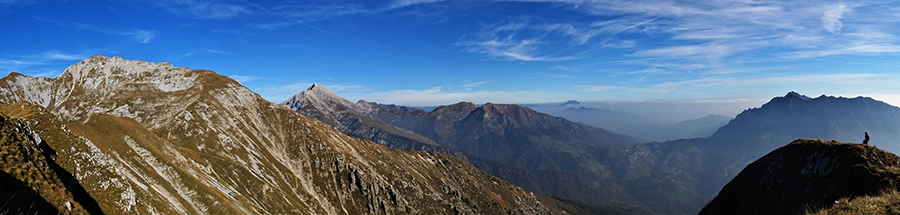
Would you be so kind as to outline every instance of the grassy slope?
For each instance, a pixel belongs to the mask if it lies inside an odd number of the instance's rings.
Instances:
[[[90,89],[76,87],[68,101],[61,103],[70,120],[63,123],[42,107],[21,103],[6,107],[6,111],[40,123],[36,127],[51,146],[60,150],[59,165],[71,172],[77,172],[87,191],[98,200],[101,208],[112,213],[153,213],[174,214],[197,213],[325,213],[326,209],[349,214],[370,213],[478,213],[493,214],[545,212],[532,194],[481,171],[454,157],[443,154],[394,150],[371,142],[346,136],[326,125],[270,103],[228,78],[209,71],[194,71],[199,74],[198,85],[190,89],[169,93],[155,92],[143,86],[134,86],[135,91],[118,92],[105,99],[103,94],[88,94]],[[100,109],[110,107],[142,107],[138,102],[164,105],[141,109],[131,118],[100,113],[92,114],[77,110]]]
[[[863,196],[855,198],[843,198],[837,201],[833,206],[816,211],[808,212],[807,215],[856,215],[879,214],[900,214],[900,191],[894,190],[886,190],[878,195],[867,196]]]
[[[67,183],[63,182],[61,178],[53,168],[56,164],[53,160],[49,160],[42,154],[40,149],[34,146],[34,141],[25,132],[23,124],[19,124],[18,119],[10,117],[5,114],[0,114],[0,171],[0,183],[4,184],[0,188],[0,202],[4,202],[0,208],[0,214],[12,213],[16,214],[25,213],[54,214],[62,212],[74,214],[85,214],[89,213],[75,199],[73,194],[66,187]],[[67,202],[73,205],[73,211],[67,210],[64,206]],[[43,148],[48,151],[48,156],[50,150]]]
[[[891,195],[897,195],[894,190],[898,183],[897,179],[900,174],[900,157],[869,145],[809,139],[799,139],[766,155],[748,166],[721,190],[718,196],[704,208],[701,214],[744,213],[799,213],[822,210],[823,214],[854,214],[858,212],[873,211],[877,208],[890,204]]]

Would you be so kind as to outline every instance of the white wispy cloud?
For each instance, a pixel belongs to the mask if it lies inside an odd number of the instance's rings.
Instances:
[[[62,25],[67,26],[72,26],[79,29],[89,31],[99,32],[104,34],[125,36],[129,37],[133,41],[143,44],[148,44],[155,38],[158,33],[159,32],[155,30],[137,29],[130,30],[114,29],[98,26],[91,25],[80,23],[72,23],[70,24],[62,23]]]
[[[38,59],[51,60],[82,60],[87,58],[87,56],[82,54],[70,54],[61,52],[57,50],[53,50],[42,53]]]
[[[602,29],[594,29],[584,30],[568,24],[533,24],[523,21],[518,21],[486,26],[474,38],[463,40],[456,43],[458,47],[463,47],[464,51],[483,54],[497,60],[518,61],[564,61],[578,59],[588,52],[586,47],[573,51],[566,49],[570,45],[561,44],[554,41],[559,37],[567,37],[570,44],[578,46],[583,45],[589,40],[602,32]],[[558,47],[553,50],[548,50],[548,47]]]
[[[171,59],[176,60],[180,60],[194,55],[194,53],[192,52],[186,52],[188,53],[184,53],[173,57],[171,57]]]
[[[496,103],[537,103],[555,99],[561,95],[540,92],[518,91],[445,91],[440,87],[434,87],[426,90],[396,90],[370,93],[361,96],[368,101],[373,101],[381,103],[398,104],[414,106],[428,106],[452,104],[457,102],[466,101],[481,104],[489,102]]]
[[[390,9],[394,9],[399,8],[416,5],[422,4],[426,4],[430,3],[441,2],[445,0],[396,0],[392,2],[385,8]]]
[[[45,77],[52,78],[57,76],[61,74],[62,73],[58,70],[52,69],[46,69],[48,70],[38,71],[33,71],[25,74],[28,75],[38,77]]]
[[[206,48],[201,48],[205,51],[210,53],[219,54],[227,54],[229,55],[234,53],[219,50]]]
[[[216,1],[198,0],[164,0],[154,2],[173,14],[186,17],[202,19],[224,20],[243,15],[251,14],[254,12],[248,8],[249,4],[240,4],[224,3]]]
[[[646,92],[670,92],[676,90],[688,88],[710,88],[727,86],[728,87],[744,87],[751,86],[756,87],[787,84],[791,85],[817,83],[836,85],[844,85],[868,83],[875,83],[886,82],[880,78],[884,75],[862,73],[858,74],[850,73],[839,73],[837,74],[797,74],[789,75],[769,74],[765,75],[744,77],[724,76],[711,76],[679,81],[665,82],[660,84],[656,84],[640,90]]]
[[[485,81],[480,81],[478,82],[474,82],[466,83],[462,85],[465,88],[471,88],[488,83]]]
[[[522,40],[510,38],[495,38],[484,41],[470,41],[457,43],[458,46],[466,47],[466,51],[484,54],[499,60],[522,61],[561,61],[577,59],[579,54],[559,56],[549,55],[542,55],[537,52],[537,48],[542,42],[536,39],[524,39]]]
[[[17,70],[31,66],[38,65],[43,65],[47,63],[29,60],[2,59],[0,59],[0,69],[5,70],[7,70],[3,72],[8,72]]]
[[[823,57],[837,55],[864,55],[887,54],[896,54],[900,53],[900,45],[890,44],[856,44],[854,45],[828,48],[828,49],[811,50],[807,51],[799,51],[791,52],[780,55],[778,55],[786,59],[801,59]]]
[[[125,36],[129,36],[133,41],[136,41],[142,44],[148,44],[152,41],[151,40],[155,38],[158,33],[157,31],[153,30],[132,30],[128,31],[111,31],[105,32],[111,34],[116,34]]]
[[[75,61],[79,61],[87,58],[89,55],[83,54],[68,53],[56,50],[50,50],[41,53],[17,55],[8,55],[12,58],[0,58],[0,72],[17,72],[28,75],[35,76],[52,77],[60,74],[59,69],[60,67],[64,67]]]
[[[132,29],[128,30],[122,29],[115,29],[81,23],[69,22],[63,22],[43,17],[32,16],[35,19],[60,26],[101,33],[110,35],[114,35],[127,36],[131,40],[143,44],[148,44],[156,37],[159,32],[155,30],[143,29]]]
[[[271,21],[259,23],[250,23],[249,26],[262,29],[272,30],[299,25],[305,25],[310,28],[307,23],[349,15],[369,13],[374,13],[376,9],[367,8],[357,4],[347,3],[319,4],[301,3],[291,3],[279,5],[269,8],[264,8],[267,14],[277,17],[276,21]],[[323,31],[325,30],[314,27],[310,27],[316,30]],[[327,31],[326,33],[334,34]]]
[[[37,1],[31,0],[0,0],[0,7],[8,6],[13,5],[29,5],[34,3]],[[0,9],[4,9],[2,8],[0,8]]]
[[[835,5],[831,7],[823,13],[821,18],[823,27],[825,28],[825,30],[833,34],[839,34],[843,26],[842,22],[840,20],[845,12],[849,12],[850,8],[848,8],[846,4],[841,3]]]
[[[256,80],[260,79],[263,77],[248,75],[232,75],[228,77],[230,77],[238,82],[243,84]]]
[[[573,87],[577,90],[583,92],[592,92],[590,93],[597,92],[607,91],[611,90],[620,89],[624,88],[619,86],[597,85],[581,85]]]

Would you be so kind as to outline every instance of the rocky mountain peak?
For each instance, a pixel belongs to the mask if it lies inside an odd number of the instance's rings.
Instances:
[[[782,97],[777,97],[774,99],[782,98],[780,99],[795,100],[800,100],[805,101],[813,99],[809,97],[801,94],[794,91],[791,91],[784,96]]]
[[[899,150],[895,143],[900,137],[896,131],[900,128],[896,122],[900,120],[900,109],[883,102],[864,97],[850,98],[823,96],[813,99],[793,92],[784,97],[777,97],[758,108],[754,108],[743,111],[725,126],[721,127],[711,138],[718,139],[729,138],[743,140],[748,144],[756,144],[767,143],[765,149],[757,153],[764,154],[782,143],[798,138],[818,138],[831,139],[847,142],[857,142],[862,140],[862,133],[867,132],[874,137],[878,136],[882,142],[879,146],[891,150]]]
[[[114,214],[240,214],[256,213],[277,214],[478,214],[547,214],[551,211],[539,197],[480,171],[458,159],[445,154],[392,150],[373,143],[341,134],[333,127],[270,103],[232,79],[207,71],[173,67],[167,63],[153,63],[95,56],[69,68],[64,74],[53,79],[13,75],[0,79],[0,101],[8,105],[0,105],[1,113],[22,113],[24,106],[12,102],[30,102],[46,107],[47,112],[38,111],[20,120],[29,123],[48,145],[56,151],[66,170],[78,176],[76,183],[81,183],[88,194],[103,200],[98,203],[103,212]],[[319,98],[323,107],[346,112],[339,104],[351,103],[345,100],[333,100],[317,93],[328,92],[324,87],[314,86],[297,97]]]
[[[336,116],[344,114],[360,114],[365,113],[374,107],[367,105],[357,104],[343,98],[333,93],[322,85],[316,83],[305,90],[293,96],[280,104],[290,109],[297,111],[301,114],[315,118],[318,117],[326,117],[320,120],[333,123],[338,120]]]
[[[331,92],[331,91],[327,89],[327,88],[320,84],[316,83],[315,83],[306,89],[309,91],[324,92],[332,93]]]
[[[112,58],[99,55],[88,58],[67,68],[61,77],[66,77],[71,76],[73,82],[79,84],[88,89],[99,89],[105,92],[110,88],[121,87],[127,82],[131,83],[155,85],[156,88],[165,92],[169,92],[183,90],[192,87],[197,74],[189,74],[191,69],[183,67],[175,67],[171,64],[167,62],[161,62],[157,63],[135,60],[126,60],[117,56]]]
[[[307,88],[308,89],[297,94],[298,95],[302,94],[308,97],[314,97],[318,99],[330,101],[341,101],[346,100],[339,96],[334,93],[322,85],[315,82],[314,84]],[[346,101],[350,104],[352,102]]]
[[[61,119],[76,121],[84,120],[96,113],[106,113],[134,118],[141,120],[147,119],[158,123],[159,114],[175,114],[170,112],[158,113],[152,111],[163,106],[171,106],[181,102],[188,102],[192,100],[178,100],[170,94],[166,96],[158,96],[164,93],[182,92],[197,85],[208,86],[215,84],[224,84],[224,86],[237,86],[215,74],[209,71],[193,70],[182,67],[175,67],[165,62],[157,63],[135,60],[126,60],[119,57],[107,57],[98,55],[86,59],[67,68],[63,74],[54,78],[33,77],[18,75],[10,75],[0,80],[0,102],[12,103],[22,101],[39,105],[45,108],[56,110]],[[91,103],[91,107],[85,107],[83,103]],[[198,80],[201,76],[206,77],[202,80]],[[203,74],[214,74],[207,77]],[[245,87],[244,91],[250,92]]]
[[[464,112],[467,114],[471,111],[478,108],[478,106],[471,102],[459,102],[454,104],[450,105],[441,106],[435,109],[433,112],[439,113],[448,112]]]

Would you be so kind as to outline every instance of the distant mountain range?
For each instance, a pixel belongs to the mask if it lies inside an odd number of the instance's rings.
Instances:
[[[419,134],[444,147],[462,151],[466,154],[501,164],[487,166],[471,162],[477,167],[527,188],[547,194],[596,204],[613,205],[628,201],[614,198],[588,199],[581,195],[566,195],[552,190],[561,188],[539,184],[534,187],[533,182],[547,182],[535,178],[547,177],[548,172],[564,172],[584,176],[578,180],[607,185],[598,189],[603,197],[613,193],[635,199],[642,205],[660,213],[695,213],[729,180],[748,163],[793,138],[801,137],[808,130],[819,132],[808,134],[827,137],[836,131],[851,133],[863,122],[872,122],[888,130],[899,124],[897,108],[868,98],[845,99],[825,96],[813,99],[792,92],[784,97],[778,97],[759,108],[748,109],[722,128],[718,127],[729,118],[715,115],[672,125],[670,129],[681,128],[680,135],[704,130],[708,133],[691,134],[711,137],[639,144],[635,144],[635,139],[544,114],[516,105],[485,104],[481,106],[465,102],[438,107],[431,111],[394,105],[388,105],[362,101],[356,103],[359,114],[392,126]],[[659,127],[637,124],[634,132],[651,132]],[[603,111],[573,106],[578,102],[567,102],[568,111]],[[793,120],[800,120],[804,125],[779,126]],[[532,175],[526,180],[516,180],[523,175]],[[881,135],[886,132],[873,130],[869,133]],[[819,121],[803,121],[803,119],[820,119]],[[587,183],[571,183],[580,186]],[[820,125],[831,125],[829,129]],[[718,128],[714,134],[709,131]]]
[[[714,133],[721,127],[728,123],[731,118],[726,116],[718,115],[710,115],[695,119],[680,122],[673,124],[662,125],[653,123],[649,120],[635,114],[594,108],[578,107],[571,107],[563,110],[551,112],[552,115],[564,117],[573,121],[582,123],[600,128],[604,128],[614,132],[638,138],[645,141],[660,141],[708,137]]]
[[[720,127],[726,124],[732,118],[720,115],[710,115],[703,117],[684,121],[672,124],[659,124],[650,119],[633,113],[614,111],[596,108],[584,107],[582,102],[571,100],[557,106],[551,105],[546,105],[538,106],[538,108],[548,111],[549,114],[562,117],[577,122],[623,134],[640,139],[644,141],[664,141],[671,140],[709,137]]]
[[[299,113],[322,120],[352,136],[369,139],[397,149],[435,151],[448,153],[461,158],[481,169],[527,189],[547,194],[596,204],[632,207],[639,204],[610,178],[609,170],[599,163],[602,159],[595,158],[593,152],[612,145],[632,144],[637,143],[635,139],[603,130],[571,122],[561,118],[539,113],[524,107],[489,103],[481,106],[466,102],[437,107],[432,112],[401,106],[362,101],[354,103],[339,97],[320,85],[314,85],[281,103]],[[423,136],[428,140],[411,138],[410,132]],[[417,142],[414,144],[396,144],[395,142]],[[334,120],[334,116],[343,120]],[[429,145],[436,143],[441,146]]]
[[[777,97],[758,108],[752,108],[744,111],[708,138],[669,141],[662,143],[640,145],[650,147],[645,151],[633,150],[628,157],[633,158],[624,163],[630,166],[638,166],[642,168],[627,171],[628,175],[646,174],[646,176],[631,183],[621,184],[631,193],[638,190],[647,192],[647,196],[634,194],[634,197],[644,202],[655,202],[657,212],[696,211],[718,192],[721,188],[748,164],[780,146],[797,138],[806,138],[817,137],[847,141],[861,142],[867,130],[874,140],[869,143],[890,150],[896,147],[899,134],[895,133],[900,125],[900,108],[867,97],[849,98],[823,96],[813,99],[792,91],[782,97]],[[648,178],[652,181],[671,180],[664,186],[652,183],[646,183]],[[651,172],[636,171],[650,168]]]
[[[717,131],[721,127],[727,124],[732,118],[720,115],[709,115],[704,117],[696,119],[679,122],[674,124],[664,125],[660,125],[649,123],[641,123],[626,125],[619,128],[613,131],[627,135],[637,137],[649,141],[662,141],[682,139],[701,138],[709,137]]]

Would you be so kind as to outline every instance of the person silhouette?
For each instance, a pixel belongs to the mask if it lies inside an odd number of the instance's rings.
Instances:
[[[869,145],[868,144],[868,143],[870,139],[870,138],[867,132],[865,132],[865,138],[863,142],[863,144]]]

